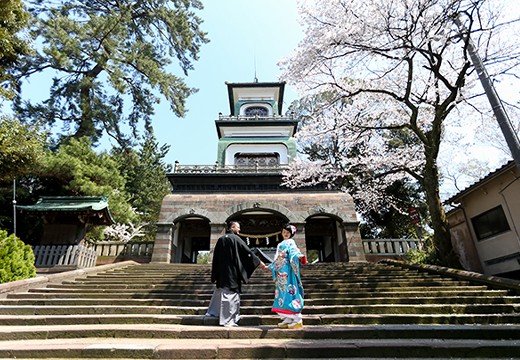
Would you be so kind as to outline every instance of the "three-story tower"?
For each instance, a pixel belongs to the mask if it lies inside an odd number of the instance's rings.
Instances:
[[[200,251],[212,251],[217,240],[224,232],[225,224],[231,220],[240,221],[242,229],[241,237],[253,248],[259,248],[268,254],[281,240],[281,226],[289,221],[299,229],[294,238],[301,250],[319,261],[364,261],[364,255],[358,229],[358,223],[351,196],[338,190],[331,190],[326,186],[291,189],[283,186],[283,172],[297,155],[296,141],[294,137],[299,121],[282,113],[285,82],[252,83],[226,83],[229,102],[229,115],[220,113],[215,123],[218,136],[217,158],[214,165],[187,165],[175,164],[174,172],[167,175],[173,187],[172,194],[166,196],[163,200],[152,262],[195,262]]]

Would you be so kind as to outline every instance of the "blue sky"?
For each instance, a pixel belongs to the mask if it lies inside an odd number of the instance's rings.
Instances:
[[[171,112],[167,103],[162,102],[157,108],[153,123],[158,141],[162,144],[167,143],[171,147],[165,162],[172,163],[176,160],[185,165],[213,164],[217,157],[217,135],[215,124],[219,112],[229,113],[226,82],[250,82],[254,81],[256,61],[256,74],[259,82],[278,81],[280,72],[277,62],[282,58],[289,55],[303,37],[302,30],[297,21],[296,0],[264,0],[260,1],[240,0],[204,0],[204,9],[199,15],[204,21],[202,27],[208,34],[210,42],[202,47],[199,60],[194,64],[195,70],[191,71],[186,79],[188,85],[199,89],[199,92],[191,96],[187,102],[188,113],[185,118],[177,118]],[[296,95],[292,88],[286,87],[284,112]]]

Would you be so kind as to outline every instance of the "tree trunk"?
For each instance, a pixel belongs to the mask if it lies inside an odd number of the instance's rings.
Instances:
[[[454,268],[462,268],[457,255],[454,250],[451,240],[451,235],[449,229],[449,224],[440,198],[439,189],[439,174],[435,159],[427,156],[426,164],[424,170],[424,188],[426,196],[426,201],[428,206],[434,232],[433,241],[434,246],[442,265]]]
[[[88,136],[94,144],[101,135],[96,128],[95,121],[92,108],[91,93],[93,89],[93,83],[98,75],[104,70],[103,65],[98,63],[85,75],[81,81],[80,88],[80,95],[81,117],[79,121],[79,126],[74,137],[78,137]]]
[[[94,141],[96,140],[96,131],[93,119],[92,109],[90,99],[90,95],[91,87],[86,84],[81,84],[80,95],[81,117],[79,120],[79,125],[77,130],[74,136],[78,138],[86,136],[87,137]]]

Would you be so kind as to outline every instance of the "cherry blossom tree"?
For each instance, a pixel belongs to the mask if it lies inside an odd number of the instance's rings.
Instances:
[[[508,32],[516,23],[505,18],[499,1],[479,0],[320,0],[300,3],[300,12],[306,31],[304,39],[291,57],[282,61],[283,79],[297,87],[304,100],[314,104],[304,118],[298,137],[303,150],[308,155],[294,161],[285,183],[293,187],[324,182],[344,186],[346,180],[359,208],[364,209],[392,206],[399,208],[400,204],[385,196],[385,188],[405,179],[417,182],[423,190],[434,232],[434,244],[441,261],[448,266],[460,266],[452,247],[447,219],[440,195],[441,172],[438,163],[447,124],[464,125],[464,119],[459,118],[463,108],[476,110],[483,106],[484,97],[468,53],[470,39],[477,45],[481,57],[493,76],[515,74],[518,51],[513,36]]]
[[[136,238],[144,237],[146,235],[143,230],[147,223],[143,223],[136,225],[130,222],[129,224],[124,224],[118,223],[108,226],[104,230],[104,235],[108,238],[113,240],[122,242],[127,243]]]

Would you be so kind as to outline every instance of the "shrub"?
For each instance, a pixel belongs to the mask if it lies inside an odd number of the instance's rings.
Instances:
[[[421,249],[411,249],[406,252],[405,257],[406,261],[413,264],[423,264],[436,265],[440,264],[438,253],[433,245],[430,237],[428,237],[423,241],[423,245]]]
[[[0,229],[0,283],[4,283],[24,279],[31,278],[36,276],[35,260],[33,251],[31,246],[27,245],[13,234],[9,235],[6,231]]]
[[[208,251],[202,251],[198,253],[197,260],[197,264],[209,264],[210,262],[210,252]]]

